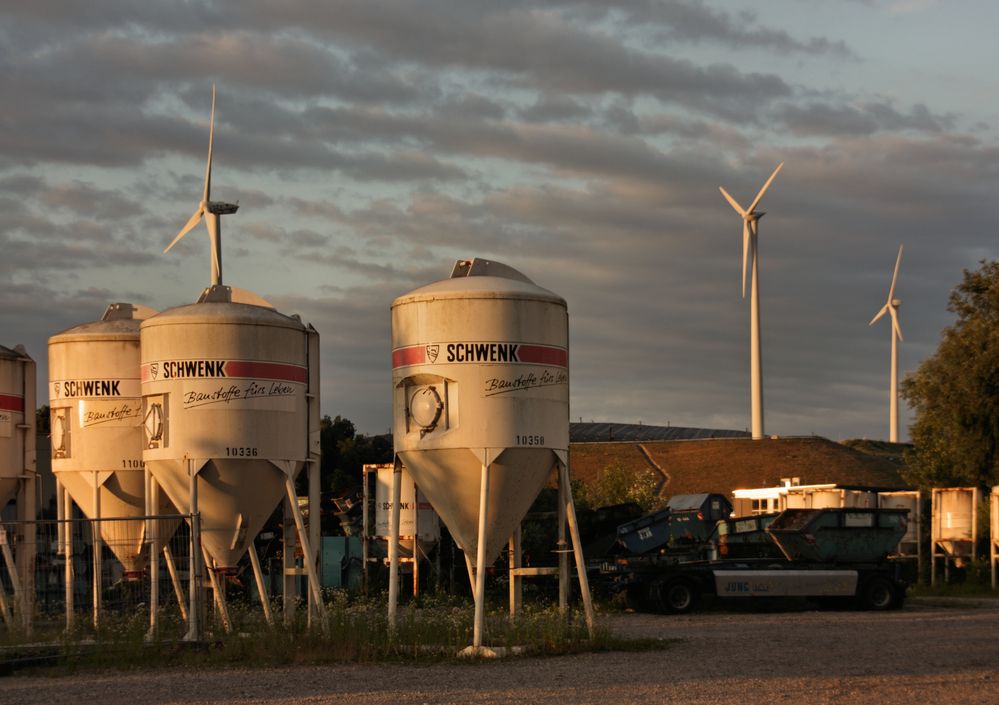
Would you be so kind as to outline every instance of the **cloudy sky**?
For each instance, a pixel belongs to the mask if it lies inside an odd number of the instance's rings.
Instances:
[[[384,432],[390,426],[389,307],[395,296],[448,275],[454,259],[478,256],[507,262],[568,301],[571,332],[572,416],[589,420],[743,429],[749,427],[748,302],[740,293],[741,221],[718,193],[721,184],[746,204],[779,161],[787,162],[765,200],[760,239],[766,431],[775,434],[886,438],[889,325],[866,325],[885,300],[897,247],[906,244],[897,294],[903,299],[901,367],[909,372],[934,351],[945,325],[947,294],[980,259],[999,257],[999,46],[993,38],[999,15],[995,3],[920,0],[638,1],[634,2],[479,0],[220,1],[34,0],[0,8],[0,345],[24,343],[39,362],[39,398],[45,398],[47,336],[99,316],[110,301],[132,301],[163,309],[195,300],[209,278],[207,236],[202,226],[166,255],[160,253],[196,208],[202,188],[211,84],[219,85],[213,198],[240,202],[239,213],[224,220],[224,278],[313,323],[322,335],[323,412],[348,416],[364,433]]]

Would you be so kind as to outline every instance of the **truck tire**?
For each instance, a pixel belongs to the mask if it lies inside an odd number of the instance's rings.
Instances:
[[[873,577],[863,587],[860,596],[860,604],[863,609],[879,611],[891,609],[897,601],[895,588],[889,580],[879,577]]]
[[[699,596],[697,589],[690,581],[683,579],[674,579],[669,581],[657,582],[650,591],[656,596],[658,611],[670,614],[685,614],[690,612],[696,607]]]

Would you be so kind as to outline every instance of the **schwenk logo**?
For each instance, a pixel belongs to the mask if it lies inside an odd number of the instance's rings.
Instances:
[[[150,372],[151,376],[154,380],[157,379],[158,375],[159,368],[158,363],[150,363]]]
[[[60,382],[56,382],[55,381],[54,386],[55,395],[58,397],[60,393],[61,384]]]
[[[439,352],[440,346],[436,344],[432,345],[426,345],[426,351],[427,355],[431,363],[435,362],[438,356]]]

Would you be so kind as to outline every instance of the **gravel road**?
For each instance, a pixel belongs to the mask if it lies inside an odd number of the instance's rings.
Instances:
[[[351,705],[539,703],[593,704],[674,702],[690,705],[705,703],[874,703],[881,705],[924,703],[999,704],[999,604],[987,602],[944,607],[913,605],[901,611],[882,613],[800,611],[795,612],[711,613],[678,617],[626,614],[607,616],[611,628],[623,635],[681,640],[665,651],[591,654],[552,658],[515,658],[490,662],[431,665],[355,665],[270,669],[182,670],[93,674],[59,677],[19,676],[0,678],[0,702],[4,705],[82,703],[121,705],[188,703],[347,703]]]

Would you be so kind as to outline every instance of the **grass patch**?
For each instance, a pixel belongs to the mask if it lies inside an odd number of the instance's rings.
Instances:
[[[175,615],[163,614],[157,639],[147,640],[148,613],[138,612],[129,617],[107,618],[98,632],[88,628],[81,615],[79,629],[44,644],[43,635],[36,631],[29,645],[26,639],[6,642],[0,660],[33,659],[57,657],[58,665],[44,668],[47,675],[98,669],[128,670],[161,667],[270,667],[311,664],[396,662],[401,663],[431,663],[455,660],[457,652],[472,643],[474,609],[471,602],[447,596],[426,597],[400,609],[394,634],[389,631],[385,600],[358,599],[336,592],[328,603],[328,630],[308,629],[303,609],[290,624],[284,624],[278,612],[275,625],[267,625],[258,607],[230,604],[231,632],[226,632],[210,618],[205,642],[191,644],[181,641],[186,627]],[[517,620],[511,621],[504,609],[487,611],[484,643],[492,647],[519,648],[528,656],[552,656],[598,651],[640,651],[668,649],[674,640],[620,638],[599,622],[591,639],[581,612],[573,610],[564,616],[556,607],[527,605]]]

